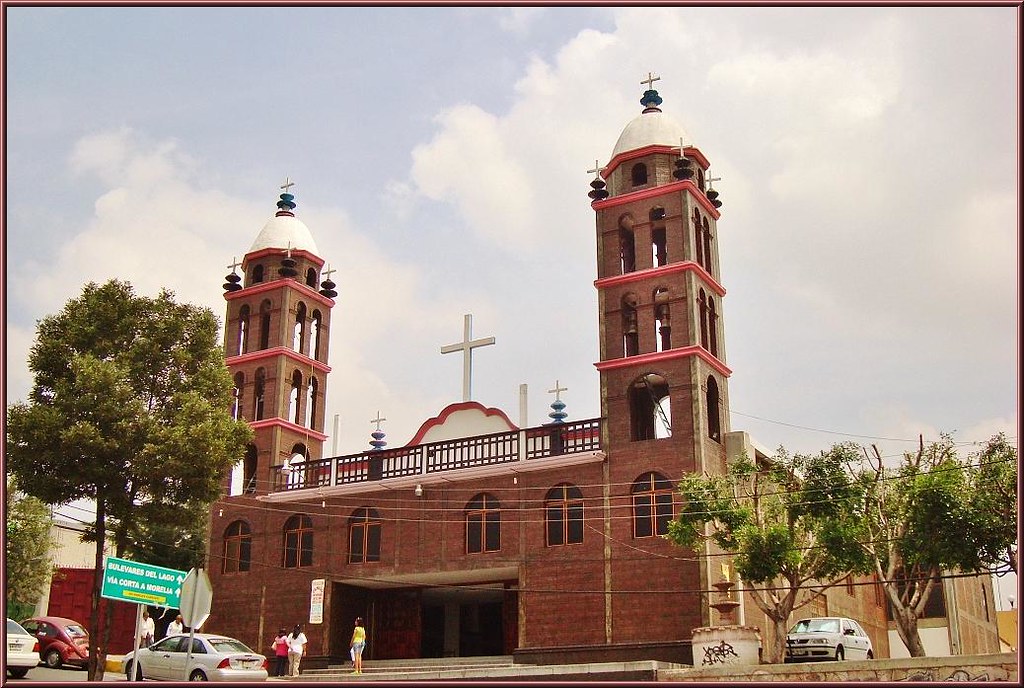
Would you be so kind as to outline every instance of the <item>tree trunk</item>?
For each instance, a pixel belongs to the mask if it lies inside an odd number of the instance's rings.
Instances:
[[[913,609],[908,607],[898,608],[894,606],[893,612],[896,629],[900,637],[903,641],[912,657],[925,657],[926,653],[918,631],[918,619],[916,614]]]
[[[91,596],[89,650],[89,657],[87,667],[87,681],[102,681],[104,675],[106,650],[98,645],[98,640],[104,636],[99,628],[100,618],[100,606],[104,567],[105,529],[105,502],[101,499],[97,499],[96,521],[95,525],[96,533],[96,544],[94,581]],[[105,617],[105,624],[109,626],[109,613]]]
[[[784,663],[789,614],[781,618],[771,617],[773,632],[773,636],[770,643],[764,649],[762,660],[763,663],[772,664],[777,664]]]

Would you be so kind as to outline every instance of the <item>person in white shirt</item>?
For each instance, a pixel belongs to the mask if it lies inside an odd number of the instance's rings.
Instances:
[[[167,636],[178,634],[182,634],[184,630],[183,619],[182,615],[179,614],[168,626],[167,631]]]
[[[147,610],[143,610],[143,618],[140,629],[140,647],[148,647],[153,643],[155,635],[155,622],[150,616]]]
[[[302,631],[300,625],[296,624],[292,632],[287,636],[288,648],[288,674],[295,677],[299,677],[299,667],[302,656],[305,654],[305,647],[307,642],[307,638]]]

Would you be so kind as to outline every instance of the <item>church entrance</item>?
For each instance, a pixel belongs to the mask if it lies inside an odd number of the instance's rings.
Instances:
[[[505,584],[479,585],[462,585],[373,589],[335,583],[332,592],[332,629],[331,656],[347,656],[351,629],[357,615],[363,617],[367,633],[367,643],[364,656],[367,660],[486,656],[511,654],[518,642],[518,597],[514,591],[506,590]]]

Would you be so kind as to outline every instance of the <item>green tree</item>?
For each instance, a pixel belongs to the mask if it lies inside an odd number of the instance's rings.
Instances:
[[[754,601],[772,622],[772,633],[762,655],[765,662],[782,663],[790,615],[819,596],[851,573],[867,572],[868,563],[856,543],[863,535],[860,490],[849,469],[848,461],[860,459],[856,445],[839,444],[815,456],[790,455],[781,447],[772,460],[757,465],[745,455],[730,465],[728,476],[686,476],[678,487],[685,503],[679,516],[669,526],[668,538],[677,544],[694,550],[708,538],[725,551],[734,553],[734,567]]]
[[[905,453],[897,466],[886,467],[876,446],[869,457],[870,467],[861,472],[861,480],[865,488],[865,510],[868,535],[862,546],[882,584],[891,607],[897,632],[913,657],[926,656],[918,628],[918,621],[932,592],[945,571],[978,572],[987,570],[994,556],[1006,551],[1016,540],[1016,506],[1010,514],[999,510],[985,514],[985,506],[992,503],[988,496],[979,493],[991,488],[989,479],[993,472],[987,468],[984,474],[959,458],[952,437],[943,433],[938,441],[925,445],[922,437],[918,451]],[[986,449],[990,458],[1006,458],[1004,443],[993,440]]]
[[[49,507],[39,499],[26,495],[17,488],[16,480],[8,474],[5,495],[6,511],[5,568],[6,596],[8,615],[18,619],[28,616],[32,613],[39,598],[45,591],[53,573],[52,548],[54,544],[51,531],[53,521]]]
[[[155,298],[137,296],[130,284],[112,279],[102,285],[90,283],[58,313],[40,320],[28,363],[35,379],[28,403],[13,404],[8,410],[7,449],[8,470],[15,474],[26,492],[51,505],[83,498],[96,500],[96,521],[90,537],[96,542],[96,574],[91,603],[89,680],[102,680],[104,661],[96,647],[108,647],[109,623],[98,630],[104,547],[109,536],[119,557],[143,547],[142,539],[164,526],[184,523],[202,503],[208,505],[218,497],[222,478],[241,457],[252,432],[245,423],[229,416],[233,385],[218,344],[218,321],[209,309],[175,302],[172,292],[164,290]]]
[[[972,456],[971,486],[970,493],[972,498],[970,504],[974,525],[973,532],[979,533],[979,542],[983,564],[1001,573],[1018,571],[1018,549],[1017,530],[1019,509],[1017,484],[1018,470],[1018,450],[1008,443],[1004,434],[1000,433],[989,440],[981,451]]]

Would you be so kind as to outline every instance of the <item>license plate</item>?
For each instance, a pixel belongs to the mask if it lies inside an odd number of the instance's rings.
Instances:
[[[8,650],[11,651],[16,652],[20,650],[20,645],[17,643],[9,643],[8,646]]]

